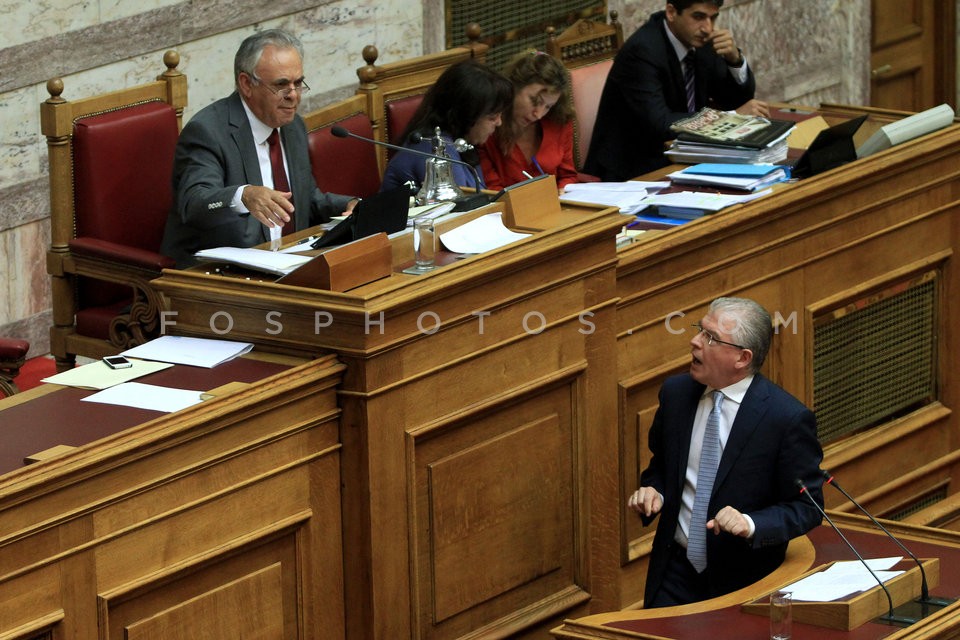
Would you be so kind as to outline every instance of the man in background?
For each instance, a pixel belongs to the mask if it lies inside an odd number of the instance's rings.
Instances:
[[[739,298],[715,299],[690,340],[692,360],[689,373],[668,378],[660,389],[659,405],[648,436],[652,458],[640,478],[640,488],[628,499],[628,507],[640,514],[645,526],[659,516],[646,581],[644,607],[651,608],[685,604],[723,595],[754,583],[776,569],[783,561],[789,540],[819,526],[822,517],[811,499],[823,506],[821,464],[822,456],[814,414],[799,401],[759,373],[773,336],[771,316],[755,301]],[[809,496],[800,494],[797,479],[809,488]]]
[[[173,180],[174,204],[167,221],[161,252],[175,259],[179,268],[192,265],[195,251],[219,246],[250,247],[323,222],[351,210],[357,201],[349,196],[322,193],[317,186],[311,170],[305,125],[297,111],[303,93],[309,90],[303,74],[303,47],[297,37],[275,28],[251,35],[242,42],[235,56],[234,69],[236,92],[200,110],[183,128],[176,149]]]
[[[729,30],[715,28],[723,1],[668,0],[664,10],[656,13],[630,37],[617,54],[603,90],[589,150],[583,171],[607,181],[623,181],[667,165],[663,154],[664,143],[676,137],[669,126],[705,106],[768,117],[768,105],[754,99],[755,83],[753,74]]]

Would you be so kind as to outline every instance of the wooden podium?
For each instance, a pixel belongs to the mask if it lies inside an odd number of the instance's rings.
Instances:
[[[332,354],[347,367],[338,394],[341,430],[344,593],[347,637],[371,639],[510,636],[536,625],[546,627],[574,610],[586,614],[589,602],[617,606],[614,579],[619,562],[616,538],[608,535],[610,514],[618,512],[616,407],[610,394],[615,387],[616,236],[624,221],[614,209],[558,207],[555,187],[541,205],[554,205],[550,224],[521,240],[480,255],[463,256],[422,276],[402,273],[414,258],[410,231],[391,236],[393,272],[387,277],[341,292],[191,271],[168,271],[154,283],[169,301],[171,332],[202,337],[230,327],[224,338],[253,342],[264,349],[308,356]],[[500,202],[437,222],[438,232],[505,206]],[[510,212],[521,219],[537,218],[536,204],[513,198]]]
[[[857,593],[839,600],[827,602],[809,602],[793,600],[792,615],[794,621],[811,625],[849,631],[890,613],[891,607],[895,608],[918,597],[921,592],[921,574],[919,566],[910,559],[904,559],[893,568],[904,573],[883,583],[890,595],[890,600],[879,586]],[[742,605],[741,610],[746,613],[769,616],[769,592]],[[921,560],[928,583],[928,588],[935,588],[939,583],[939,558]],[[780,589],[789,590],[789,585],[813,574],[827,570],[833,563],[817,567],[796,579],[782,585]]]
[[[568,620],[552,631],[555,637],[582,640],[596,639],[615,640],[637,639],[678,640],[702,638],[704,628],[709,628],[711,640],[733,640],[768,637],[769,622],[763,601],[774,591],[836,560],[857,560],[828,524],[791,543],[784,563],[774,572],[755,584],[721,597],[693,604],[659,609],[627,610]],[[955,638],[960,632],[960,601],[943,608],[934,607],[930,615],[907,627],[889,626],[877,618],[888,611],[887,599],[877,587],[842,602],[820,603],[793,602],[793,637],[823,640],[857,640],[922,638],[926,639]],[[943,566],[955,566],[960,560],[960,534],[922,527],[915,527],[887,522],[886,527],[920,558],[936,558]],[[835,513],[830,516],[865,558],[899,555],[899,549],[866,518]],[[898,600],[909,600],[920,594],[918,570],[915,564],[891,590]],[[940,578],[939,586],[930,590],[952,599],[960,593],[960,575],[945,573]],[[936,561],[925,560],[929,582],[937,578]]]

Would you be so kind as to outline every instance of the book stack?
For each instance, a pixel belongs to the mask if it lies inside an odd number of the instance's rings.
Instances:
[[[672,162],[693,164],[708,162],[746,164],[769,164],[784,161],[788,151],[787,138],[796,124],[787,120],[772,120],[756,116],[748,116],[717,110],[707,107],[690,117],[678,121],[670,127],[678,135],[665,154]]]

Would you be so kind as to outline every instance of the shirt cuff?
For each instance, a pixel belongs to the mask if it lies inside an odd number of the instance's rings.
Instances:
[[[745,84],[748,79],[748,64],[745,58],[743,58],[743,64],[739,67],[728,66],[729,71],[736,82],[741,85]]]
[[[754,536],[756,530],[756,526],[754,522],[750,516],[746,514],[742,514],[748,524],[748,534],[747,538],[751,540]]]
[[[237,189],[231,201],[230,208],[237,213],[249,213],[249,211],[242,201],[243,190],[248,185],[243,185]]]

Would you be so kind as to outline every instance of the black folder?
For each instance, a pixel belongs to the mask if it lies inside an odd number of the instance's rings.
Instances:
[[[354,208],[353,212],[311,244],[311,248],[318,249],[343,244],[382,232],[389,234],[401,231],[406,228],[409,209],[410,188],[404,185],[397,188],[375,194],[358,202]]]
[[[853,140],[855,134],[866,119],[867,115],[860,116],[833,126],[821,131],[810,145],[796,162],[792,171],[792,177],[801,178],[809,177],[840,166],[858,158]]]

